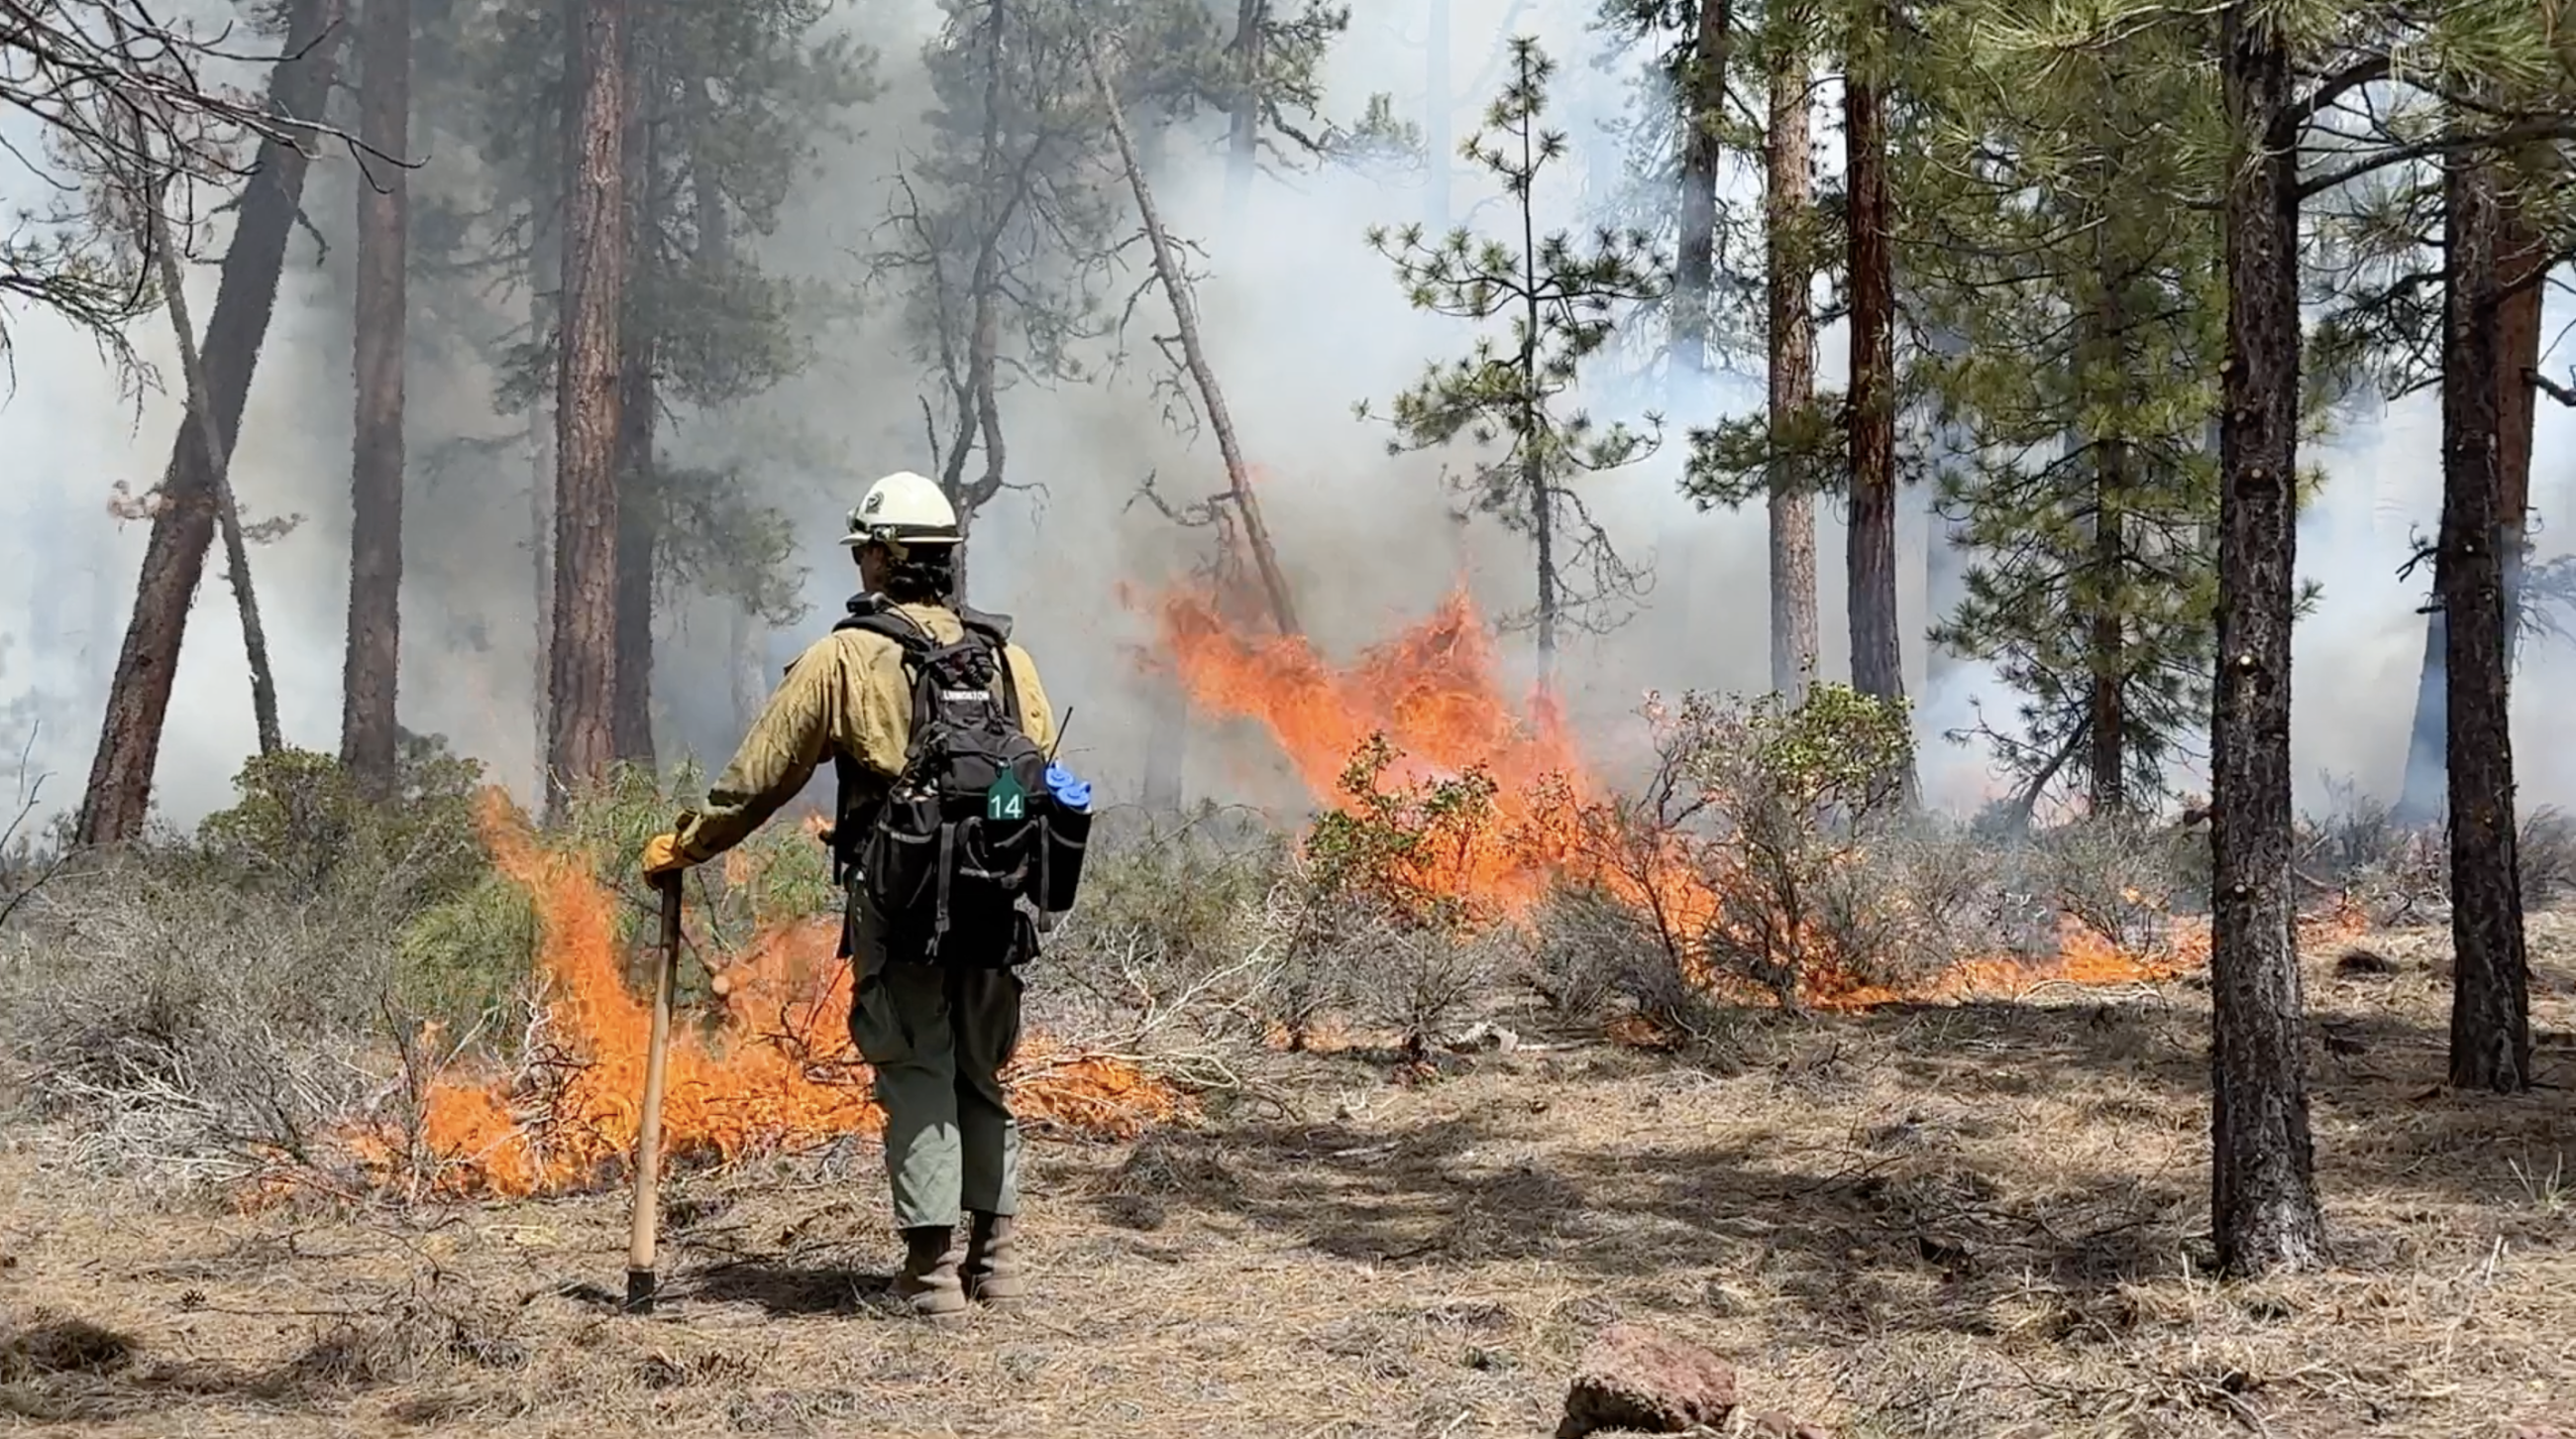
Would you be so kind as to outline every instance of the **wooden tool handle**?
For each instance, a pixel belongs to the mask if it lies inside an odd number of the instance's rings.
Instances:
[[[634,1184],[627,1283],[627,1308],[636,1312],[650,1312],[654,1306],[661,1116],[666,1070],[668,1042],[681,939],[681,875],[677,872],[654,878],[661,897],[660,952],[634,1166]]]

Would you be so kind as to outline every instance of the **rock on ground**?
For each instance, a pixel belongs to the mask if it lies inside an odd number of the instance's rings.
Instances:
[[[1584,1355],[1568,1393],[1557,1439],[1579,1439],[1601,1430],[1678,1434],[1696,1428],[1714,1429],[1722,1425],[1736,1407],[1736,1376],[1731,1366],[1703,1347],[1633,1325],[1617,1324],[1604,1330]]]

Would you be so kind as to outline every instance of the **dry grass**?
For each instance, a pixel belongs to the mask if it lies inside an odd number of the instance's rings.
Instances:
[[[1028,1239],[1037,1305],[942,1336],[883,1315],[891,1250],[875,1153],[857,1145],[681,1183],[669,1213],[660,1316],[616,1314],[625,1229],[621,1197],[342,1214],[154,1210],[128,1180],[83,1177],[42,1132],[0,1146],[0,1414],[95,1435],[615,1433],[1428,1436],[1545,1432],[1586,1335],[1613,1317],[1641,1319],[1713,1345],[1740,1363],[1749,1408],[1786,1410],[1848,1435],[2492,1435],[2576,1409],[2576,1122],[2564,1087],[2508,1101],[2438,1089],[2447,995],[2438,933],[2372,937],[2380,967],[2312,954],[2317,1146],[2341,1267],[2317,1276],[2231,1287],[2206,1278],[2205,996],[2189,984],[1807,1020],[1754,1015],[1696,1059],[1639,1053],[1578,1034],[1429,1068],[1349,1055],[1274,1056],[1253,1100],[1130,1145],[1034,1145]],[[2534,920],[2545,1079],[2576,1080],[2576,923]]]

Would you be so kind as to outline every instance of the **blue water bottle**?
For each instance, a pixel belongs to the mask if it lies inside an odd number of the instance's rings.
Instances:
[[[1051,763],[1045,772],[1045,783],[1052,802],[1045,807],[1041,853],[1041,915],[1048,921],[1070,909],[1079,886],[1091,822],[1091,786],[1061,765]]]

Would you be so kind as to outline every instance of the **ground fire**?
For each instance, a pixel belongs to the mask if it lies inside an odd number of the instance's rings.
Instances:
[[[534,897],[539,915],[543,1006],[529,1060],[516,1073],[442,1075],[425,1095],[420,1136],[435,1190],[452,1195],[527,1195],[598,1187],[618,1179],[634,1148],[649,1023],[648,1004],[628,982],[614,896],[579,856],[547,850],[497,791],[484,799],[483,828],[500,867]],[[847,1039],[850,968],[836,957],[837,919],[812,917],[770,927],[722,972],[724,999],[716,1014],[683,1014],[673,1033],[663,1117],[665,1155],[682,1165],[800,1149],[880,1128],[865,1069]],[[1122,1061],[1081,1053],[1032,1035],[1009,1074],[1021,1118],[1087,1133],[1125,1135],[1182,1112],[1184,1097]],[[403,1147],[378,1135],[373,1146],[379,1168],[392,1163]]]
[[[1401,757],[1386,778],[1398,783],[1479,768],[1495,781],[1493,820],[1442,877],[1485,913],[1519,920],[1584,854],[1583,816],[1606,799],[1557,708],[1543,695],[1517,707],[1503,692],[1493,643],[1470,598],[1455,593],[1425,620],[1337,668],[1302,638],[1246,634],[1217,603],[1196,592],[1177,589],[1154,605],[1162,641],[1194,706],[1212,718],[1255,720],[1276,741],[1317,803],[1333,804],[1352,754],[1378,735]],[[2205,965],[2209,939],[2205,921],[2186,916],[2167,920],[2152,953],[2131,952],[2070,916],[2062,916],[2054,953],[1976,958],[1899,990],[1818,965],[1801,976],[1799,1000],[1812,1009],[1843,1009],[2021,993],[2044,984],[2104,985],[2165,980]],[[1633,904],[1652,907],[1673,934],[1704,932],[1720,911],[1705,855],[1686,857],[1676,849],[1618,869],[1587,874]],[[1703,968],[1694,978],[1724,982]]]

